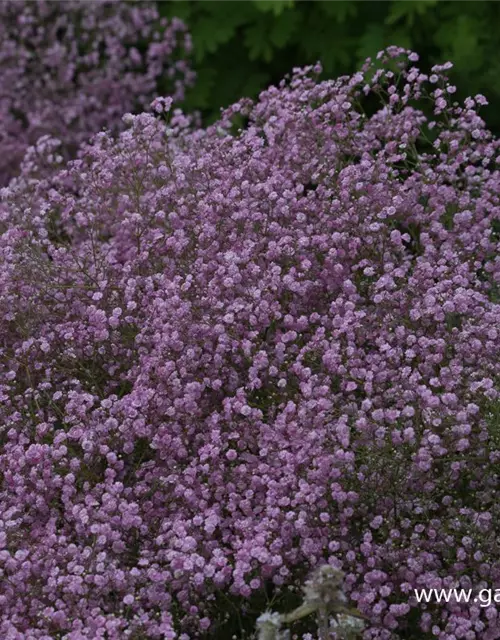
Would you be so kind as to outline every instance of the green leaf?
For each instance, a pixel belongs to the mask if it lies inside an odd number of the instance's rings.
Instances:
[[[285,10],[293,7],[295,3],[294,0],[253,0],[253,2],[258,11],[265,13],[273,13],[276,17],[282,14]]]
[[[416,16],[422,16],[431,8],[437,4],[437,0],[400,0],[391,3],[391,8],[388,16],[385,21],[386,25],[391,25],[401,20],[405,21],[407,26],[411,27],[414,23]]]
[[[168,18],[176,17],[187,23],[189,23],[194,12],[195,12],[195,8],[191,3],[178,0],[172,0],[169,2],[158,2],[158,11],[160,16]]]
[[[346,30],[344,26],[339,24],[336,20],[328,19],[321,13],[317,12],[308,15],[309,19],[299,31],[300,35],[300,49],[304,52],[300,64],[307,64],[314,63],[319,60],[322,64],[326,73],[334,73],[337,69],[350,67],[355,61],[353,57],[353,37]]]
[[[246,28],[244,36],[244,43],[248,50],[249,59],[254,61],[259,59],[268,62],[272,59],[273,52],[273,48],[269,32],[267,23],[262,20]]]
[[[414,45],[411,36],[411,31],[409,32],[402,28],[401,29],[393,30],[392,33],[390,43],[393,45],[408,49],[412,49]],[[387,37],[386,38],[386,44],[388,44]]]
[[[369,57],[373,58],[378,52],[384,48],[385,44],[385,36],[383,27],[379,24],[369,24],[359,40],[359,44],[356,50],[357,61],[361,64]]]
[[[358,13],[358,9],[355,2],[351,0],[338,0],[334,2],[320,2],[319,7],[323,13],[329,17],[334,19],[339,23],[344,23],[347,19],[355,17]]]
[[[214,53],[220,45],[229,41],[233,36],[235,32],[235,27],[230,21],[226,22],[221,21],[214,17],[208,17],[204,21],[200,22],[192,28],[191,32],[193,40],[195,58],[200,61],[210,53]]]
[[[269,37],[274,46],[278,48],[282,48],[290,42],[296,30],[300,23],[300,15],[296,12],[286,12],[279,20],[275,21],[269,33]]]
[[[269,82],[269,75],[263,72],[259,73],[256,72],[247,77],[242,87],[242,96],[248,97],[255,95],[261,91],[263,86],[264,88]]]
[[[471,16],[459,15],[450,23],[441,26],[437,33],[437,40],[450,58],[456,66],[461,67],[465,70],[472,71],[480,67],[482,60],[482,52],[479,40],[483,26],[482,21]]]
[[[183,106],[185,110],[189,111],[202,109],[203,110],[209,109],[212,106],[214,90],[216,86],[217,70],[212,68],[203,67],[198,69],[197,81],[193,88],[188,90]]]

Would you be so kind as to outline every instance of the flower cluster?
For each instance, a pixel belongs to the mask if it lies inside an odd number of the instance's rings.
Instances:
[[[20,1],[0,0],[0,185],[17,173],[25,150],[45,134],[62,139],[66,156],[72,156],[81,143],[103,128],[115,129],[125,111],[145,109],[157,91],[159,82],[163,82],[162,91],[170,91],[175,100],[182,99],[186,84],[191,84],[193,76],[184,58],[191,48],[191,41],[181,21],[160,19],[155,4],[101,0],[69,0],[62,2],[51,0]]]
[[[166,100],[153,113],[125,116],[126,130],[117,137],[102,132],[49,181],[37,180],[35,157],[1,194],[0,231],[0,637],[90,639],[224,637],[223,601],[243,607],[271,591],[275,602],[311,568],[326,563],[344,574],[347,604],[367,618],[364,639],[387,640],[399,631],[408,639],[500,638],[498,611],[473,604],[419,605],[413,598],[413,589],[495,584],[500,577],[500,556],[497,538],[500,438],[498,415],[500,147],[478,114],[483,96],[455,103],[444,65],[423,74],[415,54],[391,47],[353,76],[318,82],[319,67],[296,70],[291,78],[263,92],[255,103],[244,99],[224,112],[216,125],[200,130]],[[44,140],[41,155],[53,156],[51,141]],[[235,117],[246,126],[236,130]]]

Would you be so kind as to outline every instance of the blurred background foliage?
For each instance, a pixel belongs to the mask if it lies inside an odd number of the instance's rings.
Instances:
[[[194,46],[194,66],[198,76],[196,84],[187,95],[183,109],[201,111],[205,125],[217,118],[221,108],[229,105],[243,96],[256,97],[261,90],[277,82],[294,67],[322,61],[325,78],[354,72],[365,59],[390,44],[403,46],[419,53],[421,67],[425,72],[434,64],[451,60],[456,67],[449,74],[457,86],[459,99],[479,92],[485,95],[491,103],[482,113],[493,132],[500,134],[500,3],[481,0],[463,2],[452,0],[394,0],[388,1],[332,0],[255,0],[235,1],[213,0],[170,0],[158,2],[162,16],[177,16],[184,20],[192,34]]]

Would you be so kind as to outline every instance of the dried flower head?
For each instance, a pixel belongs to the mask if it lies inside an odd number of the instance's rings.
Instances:
[[[333,612],[346,603],[347,599],[343,592],[343,587],[344,573],[327,564],[317,567],[306,581],[303,588],[304,594],[304,601],[308,604],[313,604],[319,607],[325,607]]]

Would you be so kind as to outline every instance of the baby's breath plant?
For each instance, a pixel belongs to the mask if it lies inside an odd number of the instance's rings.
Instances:
[[[487,100],[481,95],[456,104],[446,64],[422,72],[416,54],[390,47],[352,76],[320,82],[320,67],[293,70],[293,76],[263,92],[255,103],[244,99],[225,111],[215,126],[200,130],[166,98],[155,100],[151,112],[125,116],[122,134],[100,133],[67,165],[45,174],[37,163],[53,161],[54,141],[46,137],[28,154],[20,175],[1,192],[0,221],[0,637],[11,639],[223,638],[254,631],[256,620],[267,609],[285,616],[305,603],[284,606],[287,587],[301,585],[310,570],[325,564],[342,573],[346,612],[323,610],[320,629],[354,608],[365,618],[363,640],[494,639],[500,632],[496,611],[473,603],[418,604],[413,589],[494,586],[500,577],[498,538],[498,394],[500,317],[498,303],[499,146],[478,113]]]

